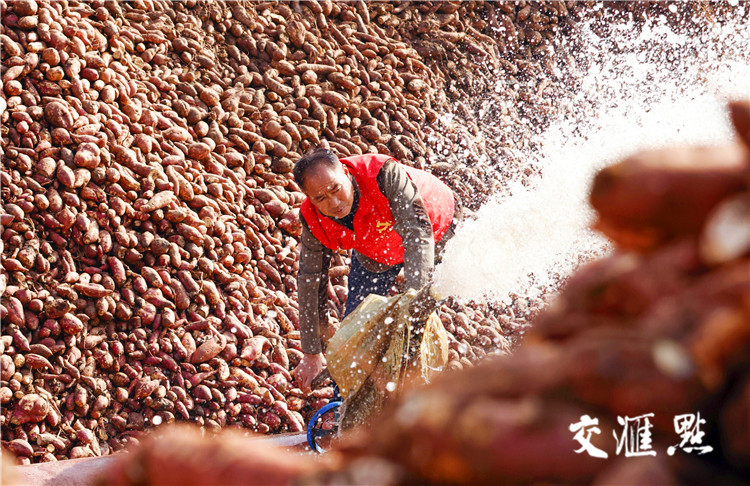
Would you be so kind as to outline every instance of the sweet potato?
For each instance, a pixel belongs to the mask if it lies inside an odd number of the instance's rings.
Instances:
[[[112,290],[108,289],[103,286],[99,284],[93,283],[78,283],[74,285],[74,289],[86,296],[96,298],[104,297],[112,293]]]
[[[219,303],[221,299],[221,295],[214,282],[209,280],[203,280],[201,288],[205,294],[209,304],[213,306]]]
[[[164,208],[168,206],[177,199],[175,195],[172,191],[166,190],[168,191],[163,191],[156,194],[147,202],[139,207],[135,207],[135,209],[148,213],[155,211],[155,210]]]
[[[211,483],[220,484],[232,484],[243,478],[251,477],[254,484],[276,485],[289,484],[293,480],[318,469],[313,460],[305,458],[289,462],[287,453],[266,444],[262,445],[237,433],[227,433],[220,436],[201,436],[196,427],[182,425],[178,427],[173,427],[161,435],[147,439],[138,453],[124,455],[104,472],[102,482],[116,486],[130,484],[129,479],[133,470],[143,471],[141,478],[150,484],[163,485],[176,483],[190,485]],[[210,451],[214,451],[220,459],[220,463],[195,461],[196,457],[204,457]],[[139,463],[147,457],[161,465],[159,468],[145,468]]]
[[[11,323],[21,327],[25,326],[26,321],[22,303],[14,296],[10,296],[8,299],[8,305],[6,306],[8,313],[7,317],[7,321]]]
[[[12,328],[7,332],[12,336],[13,342],[21,351],[28,352],[31,350],[29,338],[18,328]]]
[[[16,367],[12,357],[4,353],[0,355],[0,369],[2,380],[6,382],[12,378],[16,371]]]
[[[9,451],[17,456],[30,457],[33,455],[34,451],[32,447],[27,440],[23,439],[15,439],[8,442],[4,445]]]
[[[746,147],[750,149],[750,101],[746,100],[737,100],[729,103],[730,118],[739,137]]]
[[[595,227],[624,247],[639,250],[649,250],[660,244],[682,236],[697,236],[708,214],[723,198],[746,188],[746,155],[738,146],[719,148],[664,149],[641,153],[622,162],[602,170],[595,176],[589,200],[599,216]],[[702,162],[709,159],[713,161],[710,167]],[[681,201],[679,205],[672,204],[676,199]],[[685,194],[691,194],[690,198],[680,197]]]
[[[210,338],[196,349],[192,354],[189,361],[194,364],[198,364],[210,360],[222,352],[226,346],[227,342],[226,338],[222,335],[218,335]]]
[[[253,376],[249,374],[242,369],[237,367],[230,367],[230,375],[243,387],[248,389],[252,391],[256,390],[259,386],[258,380]]]
[[[66,333],[71,335],[75,335],[81,333],[85,327],[83,323],[79,318],[72,314],[66,313],[58,321],[62,330]]]
[[[178,278],[183,285],[189,296],[193,296],[200,292],[200,287],[189,272],[185,270],[182,270],[177,273]]]
[[[136,400],[141,400],[149,396],[158,388],[160,384],[160,380],[153,380],[148,377],[144,376],[139,379],[135,384],[133,388],[133,395]]]
[[[195,341],[191,333],[185,333],[180,341],[186,352],[186,358],[190,358],[196,350],[197,348]]]
[[[100,164],[101,158],[101,152],[99,146],[94,143],[89,142],[85,142],[79,145],[74,158],[74,162],[77,166],[89,169],[94,169]]]
[[[117,286],[120,287],[126,283],[127,277],[125,266],[121,260],[114,256],[110,256],[112,257],[108,257],[107,261],[110,267],[111,274]]]
[[[38,369],[42,368],[53,369],[52,364],[44,357],[40,355],[32,353],[25,354],[26,365],[32,369]]]
[[[271,347],[271,344],[265,336],[255,336],[247,340],[240,355],[242,359],[246,360],[252,364],[257,359],[267,350]]]
[[[23,424],[31,422],[41,422],[46,418],[49,412],[50,408],[49,402],[44,398],[37,394],[26,394],[19,400],[13,410],[10,420],[11,424]]]
[[[193,388],[198,386],[202,381],[213,376],[217,374],[218,370],[211,370],[207,371],[194,374],[188,381]]]

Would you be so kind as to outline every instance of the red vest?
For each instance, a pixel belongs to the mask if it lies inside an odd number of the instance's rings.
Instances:
[[[353,220],[353,231],[321,214],[308,198],[302,203],[300,211],[311,232],[324,246],[335,251],[342,249],[353,249],[371,259],[384,264],[393,265],[403,262],[404,250],[401,237],[393,230],[394,220],[387,198],[381,192],[377,183],[377,176],[383,164],[392,158],[384,155],[369,154],[349,157],[340,159],[355,179],[360,193],[359,204]],[[416,184],[432,224],[434,241],[439,241],[450,225],[454,214],[454,202],[452,190],[436,177],[427,172],[407,166],[403,166],[411,180]]]

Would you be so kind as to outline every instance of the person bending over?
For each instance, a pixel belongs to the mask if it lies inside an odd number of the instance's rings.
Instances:
[[[296,183],[307,197],[300,209],[302,227],[298,279],[298,298],[300,317],[301,346],[304,354],[293,373],[302,391],[309,394],[312,380],[326,367],[320,328],[327,324],[328,272],[333,251],[352,249],[351,265],[348,277],[348,293],[344,315],[348,315],[370,294],[386,295],[403,268],[406,288],[422,289],[430,280],[436,259],[453,233],[462,213],[459,200],[448,186],[428,172],[403,165],[387,155],[370,154],[339,158],[331,150],[320,148],[298,160],[293,172]],[[411,306],[412,318],[427,317],[438,305],[425,291]]]

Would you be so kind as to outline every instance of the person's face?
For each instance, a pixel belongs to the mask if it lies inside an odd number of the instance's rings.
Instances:
[[[322,163],[309,169],[306,175],[303,190],[315,207],[325,216],[336,218],[343,218],[351,212],[354,198],[353,186],[348,173],[343,166],[332,167]]]

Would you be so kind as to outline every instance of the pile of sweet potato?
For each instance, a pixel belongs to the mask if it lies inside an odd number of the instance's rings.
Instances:
[[[23,463],[109,454],[160,422],[189,421],[213,430],[234,426],[265,432],[301,431],[303,421],[329,399],[330,386],[304,397],[289,375],[300,357],[295,275],[299,226],[296,209],[304,198],[289,173],[296,158],[323,142],[343,155],[371,152],[389,153],[410,164],[431,169],[434,152],[423,130],[449,102],[443,94],[449,73],[472,68],[467,62],[511,57],[502,63],[510,74],[523,62],[527,74],[508,81],[508,94],[535,82],[541,66],[525,61],[553,37],[552,27],[569,13],[565,3],[502,5],[499,12],[480,2],[258,2],[136,0],[132,2],[57,0],[2,0],[2,61],[0,209],[2,264],[0,279],[1,358],[0,415],[4,444],[15,451]],[[445,309],[445,323],[453,334],[451,368],[465,367],[496,349],[504,350],[526,316],[509,311],[494,316],[481,305],[470,307],[454,303]],[[334,256],[328,306],[336,322],[346,296],[345,255]],[[437,170],[469,202],[481,180],[444,164]],[[510,29],[497,39],[492,32],[500,24]],[[446,141],[445,146],[457,150],[458,141]]]

